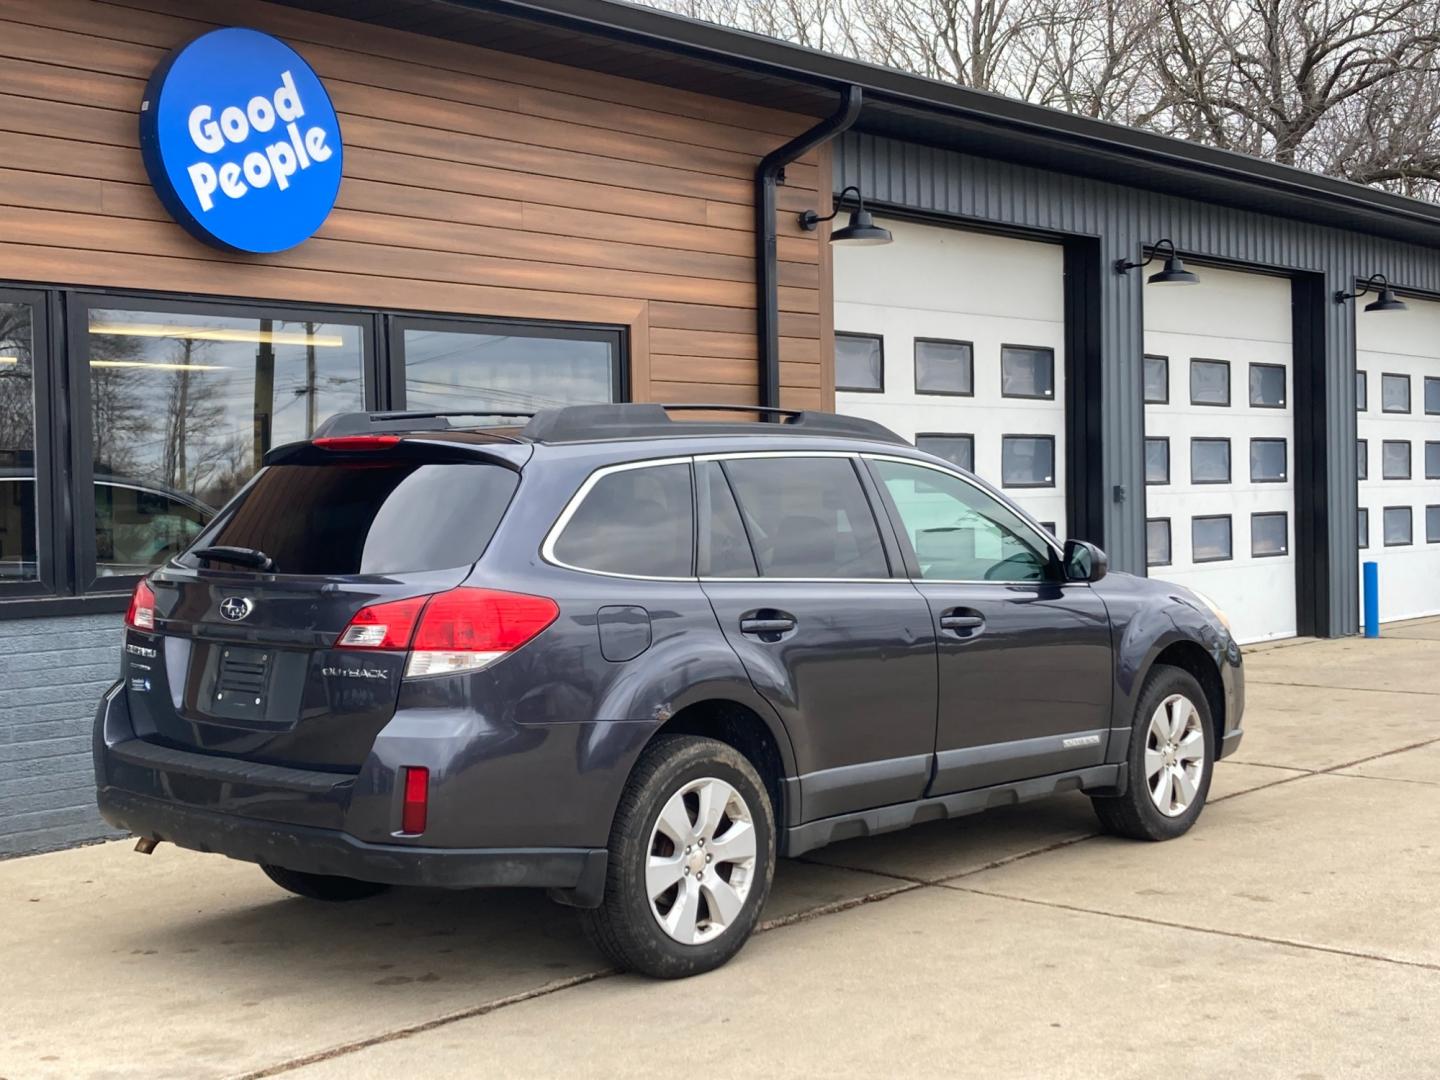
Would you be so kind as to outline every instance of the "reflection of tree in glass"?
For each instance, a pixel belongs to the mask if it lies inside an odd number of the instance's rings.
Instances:
[[[97,472],[122,476],[132,475],[137,466],[138,450],[154,425],[147,407],[147,376],[143,369],[131,367],[92,367],[90,371],[91,380],[93,461]],[[134,362],[143,356],[145,343],[141,339],[121,336],[91,335],[89,339],[91,360]]]
[[[0,357],[14,358],[14,363],[0,361],[0,466],[15,466],[21,464],[22,452],[28,458],[34,447],[33,367],[30,343],[31,330],[29,305],[0,305]]]

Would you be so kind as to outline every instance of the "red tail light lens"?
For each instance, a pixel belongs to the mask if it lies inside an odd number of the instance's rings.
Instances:
[[[337,641],[337,647],[348,648],[404,651],[409,648],[414,627],[429,596],[421,596],[366,606],[355,614]]]
[[[125,619],[125,625],[130,628],[153,634],[155,627],[155,598],[152,590],[146,581],[142,580],[136,585]]]
[[[356,436],[344,436],[324,437],[313,439],[311,444],[319,448],[334,451],[370,451],[381,450],[393,447],[401,441],[398,435],[358,435]]]
[[[560,610],[550,598],[487,589],[461,587],[433,596],[422,615],[406,670],[406,676],[435,675],[482,668],[528,642],[554,622]]]
[[[425,831],[428,813],[428,769],[423,767],[406,767],[402,770],[404,775],[403,784],[402,820],[401,829],[402,833],[419,835]]]

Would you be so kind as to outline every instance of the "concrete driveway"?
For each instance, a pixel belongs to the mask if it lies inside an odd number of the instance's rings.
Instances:
[[[779,867],[765,930],[723,971],[664,985],[605,971],[569,913],[532,894],[398,891],[373,901],[330,907],[288,897],[249,866],[164,846],[147,859],[120,842],[0,863],[0,1077],[285,1077],[813,1075],[1440,1077],[1440,619],[1389,628],[1384,639],[1286,643],[1249,654],[1247,736],[1239,756],[1219,766],[1206,815],[1186,838],[1164,845],[1100,838],[1085,798],[1075,795],[833,847]]]

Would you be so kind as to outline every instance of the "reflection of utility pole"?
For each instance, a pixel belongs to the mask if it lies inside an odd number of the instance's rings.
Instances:
[[[253,414],[253,458],[252,467],[258,468],[270,443],[275,361],[273,342],[272,320],[262,319],[260,323],[260,342],[257,348]]]
[[[196,342],[192,339],[182,339],[181,344],[182,367],[177,373],[179,377],[174,438],[174,470],[169,482],[171,486],[187,491],[187,435],[191,368]]]
[[[314,340],[316,325],[312,321],[305,324],[306,334],[306,379],[304,392],[306,396],[306,436],[313,436],[316,423],[316,354]]]

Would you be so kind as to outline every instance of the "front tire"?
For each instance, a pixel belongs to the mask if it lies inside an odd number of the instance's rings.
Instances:
[[[341,876],[322,875],[292,870],[268,864],[261,864],[261,869],[275,884],[296,895],[309,899],[331,902],[344,902],[368,898],[384,892],[391,887],[386,884],[363,881]]]
[[[605,895],[601,907],[582,913],[589,937],[615,966],[660,978],[685,977],[718,968],[738,952],[753,931],[771,887],[775,857],[775,826],[772,806],[764,784],[750,761],[728,744],[697,736],[660,736],[641,755],[619,803],[611,833]]]
[[[1137,704],[1126,762],[1127,786],[1124,796],[1092,797],[1092,804],[1102,825],[1109,833],[1134,839],[1165,840],[1185,834],[1199,817],[1208,794],[1215,759],[1214,728],[1207,698],[1196,679],[1183,669],[1160,665],[1149,674]]]

